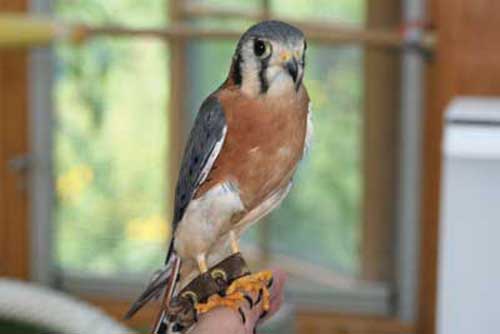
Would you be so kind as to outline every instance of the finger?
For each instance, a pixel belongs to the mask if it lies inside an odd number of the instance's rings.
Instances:
[[[265,317],[266,319],[270,317],[277,312],[280,308],[283,302],[284,298],[284,291],[285,283],[287,279],[287,275],[286,272],[278,268],[274,268],[276,269],[272,269],[273,275],[273,282],[270,288],[271,297],[270,304],[270,309]]]
[[[259,321],[264,321],[266,320],[275,314],[276,312],[280,310],[282,305],[283,305],[284,299],[284,294],[280,294],[273,299],[271,301],[270,308],[268,312],[263,316],[261,314],[261,320]]]

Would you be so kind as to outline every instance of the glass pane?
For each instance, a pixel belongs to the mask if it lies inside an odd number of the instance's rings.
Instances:
[[[313,1],[305,0],[271,0],[273,14],[283,17],[288,17],[296,19],[319,19],[330,22],[342,22],[356,24],[362,24],[364,21],[365,0],[317,0]]]
[[[89,24],[118,24],[137,27],[148,27],[164,25],[167,21],[168,16],[167,7],[167,1],[163,0],[144,0],[140,1],[134,0],[105,1],[99,0],[55,0],[54,10],[58,18],[71,22],[83,22]]]
[[[258,0],[192,0],[191,2],[194,4],[199,4],[203,5],[212,6],[216,8],[228,8],[233,9],[254,10],[258,9],[262,1]]]
[[[309,264],[316,264],[353,277],[358,274],[360,265],[360,249],[361,225],[360,214],[362,177],[361,172],[362,144],[362,52],[360,48],[348,47],[321,47],[313,44],[308,50],[308,55],[305,81],[313,106],[314,141],[308,156],[302,163],[294,180],[294,187],[280,209],[274,211],[269,218],[270,244],[272,250],[277,253],[290,255]]]
[[[224,81],[228,75],[233,53],[236,46],[236,41],[199,41],[189,43],[188,50],[188,57],[189,65],[187,69],[190,90],[187,93],[187,106],[189,111],[194,115],[197,113],[198,109],[205,98],[219,87]]]
[[[315,129],[315,135],[313,147],[308,156],[302,163],[295,180],[295,185],[290,195],[280,208],[269,217],[269,222],[252,229],[245,240],[251,244],[259,243],[261,247],[268,247],[277,255],[291,257],[297,263],[312,264],[353,278],[357,276],[360,269],[360,249],[361,224],[360,215],[362,174],[361,176],[362,102],[362,52],[360,48],[352,47],[326,47],[312,44],[308,50],[307,69],[305,83],[313,103],[313,114]],[[190,109],[194,115],[204,98],[219,86],[227,76],[234,48],[235,42],[203,42],[191,45],[189,51]],[[265,245],[259,235],[266,235]],[[258,229],[265,229],[260,234]]]
[[[57,265],[63,269],[84,272],[88,274],[116,274],[120,272],[139,272],[156,268],[163,258],[169,233],[169,219],[166,215],[167,173],[167,73],[168,56],[165,45],[158,40],[138,39],[95,39],[81,46],[60,46],[56,48],[57,65],[54,97],[56,109],[54,158],[56,198],[55,217],[56,223],[55,248]]]

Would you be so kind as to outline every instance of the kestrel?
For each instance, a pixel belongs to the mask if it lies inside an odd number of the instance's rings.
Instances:
[[[166,269],[154,279],[149,287],[132,307],[129,316],[136,312],[142,305],[164,289],[168,277],[167,294],[174,295],[197,276],[206,272],[213,265],[239,251],[238,241],[245,230],[268,214],[280,204],[290,191],[294,173],[308,146],[312,132],[309,96],[303,84],[306,44],[303,32],[287,23],[276,21],[265,21],[252,26],[242,36],[237,45],[228,76],[224,83],[203,102],[196,117],[184,152],[176,189],[171,241],[166,260]],[[227,291],[266,289],[266,280],[270,279],[270,272],[261,272],[236,280]],[[198,312],[205,312],[220,304],[215,299],[203,305],[197,305]],[[160,319],[160,323],[172,327],[168,319]]]

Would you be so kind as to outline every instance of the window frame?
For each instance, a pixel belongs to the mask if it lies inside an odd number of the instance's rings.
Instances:
[[[30,163],[28,132],[27,126],[28,120],[28,51],[21,49],[14,49],[4,50],[0,49],[0,202],[0,277],[4,275],[21,279],[25,279],[29,274],[30,228],[28,214],[29,203],[27,194]],[[27,5],[26,0],[16,0],[18,1],[0,2],[0,11],[27,12]]]
[[[46,110],[52,110],[51,101],[46,97],[51,95],[49,85],[36,85],[37,80],[29,80],[33,83],[30,88],[32,120],[38,125],[32,127],[34,156],[41,159],[42,165],[46,167],[45,174],[33,174],[34,185],[32,193],[33,211],[33,236],[32,245],[33,253],[44,254],[36,257],[43,260],[32,264],[32,276],[35,280],[50,284],[55,273],[48,273],[46,268],[50,268],[51,259],[48,250],[51,244],[50,236],[51,214],[47,208],[52,208],[51,198],[44,195],[53,191],[50,156],[51,156],[51,139],[50,119],[42,115]],[[170,179],[175,181],[187,127],[187,115],[185,111],[186,71],[186,41],[194,37],[187,33],[176,34],[175,28],[166,42],[170,50],[170,81],[178,83],[171,86],[169,112],[170,153],[173,158],[169,167]],[[400,321],[389,316],[393,313],[392,293],[389,286],[378,285],[369,287],[365,290],[353,289],[352,293],[336,295],[336,300],[349,301],[335,305],[335,312],[344,312],[349,314],[368,313],[393,321]],[[109,310],[115,315],[122,298],[113,298],[113,291],[118,291],[117,285],[111,280],[90,279],[72,272],[63,279],[63,287]],[[31,53],[30,78],[52,78],[49,51],[38,50]],[[368,43],[370,32],[363,34],[353,33],[350,38],[361,45],[371,45],[380,48],[394,49],[397,42],[393,35],[388,34],[392,42],[381,42],[383,38]],[[184,19],[189,18],[181,9],[178,1],[170,0],[169,4],[171,24],[183,24]],[[396,226],[389,230],[385,227],[386,233],[370,234],[367,230],[367,220],[365,215],[363,222],[363,235],[370,235],[372,247],[376,247]],[[323,34],[316,23],[302,23],[317,34],[317,39],[323,43],[332,43],[331,39]],[[381,256],[368,258],[369,254],[381,254],[380,250],[374,252],[364,249],[363,264],[368,262],[380,264],[388,258]],[[371,295],[371,306],[364,309],[349,302],[362,295]],[[32,11],[46,14],[51,12],[50,2],[33,2],[37,7],[32,7]],[[391,281],[397,275],[395,250],[393,248],[389,263]],[[95,287],[97,283],[102,284],[110,294],[103,298],[96,298]],[[364,151],[366,180],[376,180],[368,175],[373,171]],[[263,1],[264,7],[262,13],[250,14],[256,17],[269,17],[268,1]],[[389,105],[394,112],[399,113],[394,108],[400,106],[388,97],[381,105]],[[307,299],[302,296],[292,296],[293,299],[307,305]],[[392,208],[383,215],[395,223],[395,217],[389,218],[394,212]],[[372,67],[377,63],[368,56],[365,66]],[[314,308],[305,307],[299,311],[310,315]],[[365,278],[376,279],[386,279],[378,274],[370,275]],[[223,34],[213,33],[212,38],[229,38]],[[381,219],[373,225],[381,227],[387,220]],[[394,65],[394,60],[379,60],[378,65],[382,62]],[[366,304],[367,300],[359,298],[359,305]],[[121,31],[119,35],[128,35],[127,31]],[[374,30],[384,26],[373,25]],[[399,0],[393,0],[392,4],[398,4]],[[367,89],[371,86],[368,79]],[[215,11],[211,15],[220,15]],[[367,0],[368,4],[375,0]],[[155,312],[152,306],[150,312]],[[331,307],[326,310],[332,312]],[[368,212],[364,206],[363,211]],[[364,101],[367,106],[369,101]]]

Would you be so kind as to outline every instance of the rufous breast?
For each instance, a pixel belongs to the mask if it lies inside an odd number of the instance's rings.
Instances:
[[[288,184],[303,153],[305,142],[308,106],[309,100],[305,88],[301,87],[298,92],[277,98],[271,97],[250,98],[233,89],[223,89],[216,94],[223,107],[228,128],[225,140],[221,151],[214,164],[212,169],[203,185],[199,188],[196,197],[200,196],[215,184],[229,180],[233,182],[238,186],[241,198],[246,209],[251,210],[259,204],[272,192]]]

